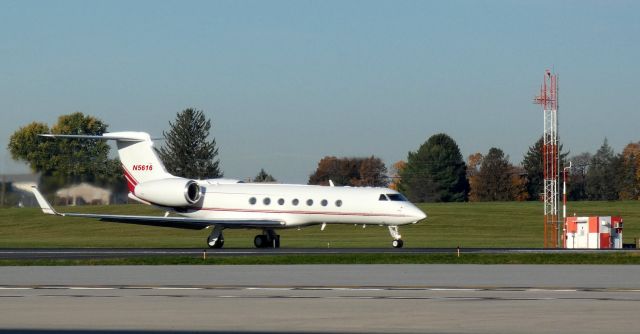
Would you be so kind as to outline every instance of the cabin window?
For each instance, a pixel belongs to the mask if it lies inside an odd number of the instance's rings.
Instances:
[[[335,204],[337,207],[341,207],[342,205],[342,201],[340,200],[336,200]]]
[[[387,198],[384,194],[380,194],[379,199],[379,201],[385,201],[389,200]]]
[[[251,205],[255,205],[257,201],[255,197],[251,197],[249,200],[249,202]]]
[[[299,200],[297,199],[293,199],[292,202],[293,205],[296,206],[299,204]]]
[[[285,201],[285,200],[281,198],[278,200],[278,204],[280,205],[284,205]]]
[[[321,205],[323,206],[327,206],[328,202],[326,199],[324,199],[321,201]]]
[[[312,206],[313,205],[313,201],[312,199],[308,199],[306,202],[306,203],[308,206]]]
[[[270,198],[268,197],[267,197],[263,199],[263,204],[265,205],[269,205],[271,202]]]
[[[392,201],[409,201],[401,194],[398,193],[394,194],[387,194],[387,197]]]

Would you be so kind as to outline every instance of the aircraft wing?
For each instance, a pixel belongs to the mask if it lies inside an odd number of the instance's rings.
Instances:
[[[125,215],[118,215],[82,213],[63,213],[57,212],[34,186],[32,190],[43,212],[46,214],[69,217],[79,217],[99,219],[101,221],[156,226],[198,230],[206,228],[213,225],[219,225],[226,228],[243,228],[247,227],[262,228],[269,228],[282,227],[286,224],[282,221],[253,219],[254,220],[231,220],[227,219],[223,220],[180,217],[147,216]]]

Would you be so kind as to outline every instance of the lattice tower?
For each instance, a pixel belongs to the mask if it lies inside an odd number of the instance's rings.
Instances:
[[[559,202],[559,156],[558,133],[558,92],[557,75],[553,74],[547,69],[539,95],[535,97],[534,103],[542,105],[544,114],[544,126],[542,156],[543,156],[543,179],[544,191],[543,195],[544,211],[544,248],[557,248],[559,245],[560,232],[561,230],[558,212]]]

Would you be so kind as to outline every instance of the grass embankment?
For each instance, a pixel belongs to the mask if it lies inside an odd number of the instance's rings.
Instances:
[[[429,215],[427,219],[418,224],[400,227],[406,247],[496,247],[533,248],[542,246],[542,204],[537,202],[500,202],[496,203],[427,203],[418,205]],[[39,209],[31,208],[0,209],[0,248],[18,248],[39,247],[43,248],[84,247],[137,247],[146,248],[177,247],[204,247],[209,230],[196,231],[101,222],[91,219],[56,217],[42,214]],[[280,231],[283,247],[347,248],[378,247],[390,247],[391,238],[386,228],[375,226],[329,225],[323,232],[318,226]],[[569,212],[581,215],[621,215],[625,223],[624,237],[625,243],[632,243],[634,238],[640,237],[640,203],[636,201],[618,201],[614,202],[570,202]],[[140,205],[61,207],[60,212],[95,212],[121,214],[163,215],[163,213],[151,207]],[[225,230],[225,248],[252,248],[256,230]]]

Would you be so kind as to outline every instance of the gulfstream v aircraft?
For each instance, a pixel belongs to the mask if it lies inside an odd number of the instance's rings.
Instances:
[[[255,247],[280,247],[280,237],[275,231],[279,229],[315,225],[321,225],[323,230],[327,224],[373,224],[387,226],[393,239],[392,246],[398,249],[404,245],[397,226],[416,223],[427,216],[397,191],[385,188],[317,186],[308,185],[268,184],[245,183],[235,180],[224,179],[194,180],[170,175],[155,152],[149,134],[142,132],[112,132],[99,136],[46,134],[45,137],[109,140],[115,140],[129,190],[129,197],[142,203],[155,206],[166,212],[164,216],[148,216],[60,213],[55,211],[34,186],[33,191],[44,213],[61,216],[97,218],[102,221],[193,229],[212,229],[207,241],[208,247],[221,248],[224,243],[223,230],[231,228],[247,228],[263,230],[254,239]],[[168,216],[172,213],[177,216]]]

